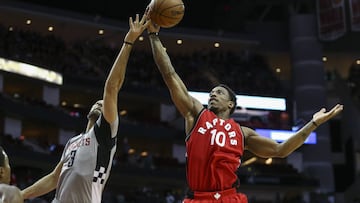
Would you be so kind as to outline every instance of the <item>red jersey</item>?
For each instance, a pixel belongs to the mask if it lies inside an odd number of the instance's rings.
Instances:
[[[226,190],[232,188],[238,178],[236,172],[240,164],[244,149],[244,137],[239,124],[232,119],[225,120],[217,117],[215,114],[207,109],[203,109],[200,114],[194,126],[190,133],[186,139],[187,173],[187,180],[189,188],[193,191],[203,192],[218,191]]]

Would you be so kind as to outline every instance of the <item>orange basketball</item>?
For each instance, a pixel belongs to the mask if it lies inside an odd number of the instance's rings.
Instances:
[[[182,0],[152,0],[149,5],[150,11],[150,17],[152,21],[161,27],[165,28],[169,28],[174,26],[178,24],[182,19],[184,15],[185,8],[184,4]]]

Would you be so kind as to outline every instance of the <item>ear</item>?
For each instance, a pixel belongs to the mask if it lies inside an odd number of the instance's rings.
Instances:
[[[234,102],[233,101],[229,101],[228,107],[230,108],[228,109],[232,109],[234,106]]]

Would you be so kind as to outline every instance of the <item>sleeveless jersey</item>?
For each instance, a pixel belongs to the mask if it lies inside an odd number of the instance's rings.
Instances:
[[[116,149],[116,139],[119,123],[118,117],[114,123],[110,124],[101,115],[92,128],[87,133],[76,136],[70,139],[65,146],[61,159],[63,164],[56,191],[55,197],[52,203],[100,203],[102,198],[102,192],[109,176],[112,164],[112,162]]]
[[[186,150],[187,164],[186,169],[187,181],[189,188],[193,191],[205,192],[210,191],[220,191],[232,188],[238,178],[236,172],[240,164],[244,149],[244,137],[239,124],[232,119],[225,120],[217,117],[215,114],[207,109],[203,109],[199,115],[193,128],[186,139]]]

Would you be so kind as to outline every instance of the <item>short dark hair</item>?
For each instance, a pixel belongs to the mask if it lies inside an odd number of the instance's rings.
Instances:
[[[231,88],[224,84],[221,84],[217,85],[217,86],[225,88],[228,92],[230,97],[229,99],[234,102],[234,105],[230,112],[230,114],[233,114],[236,108],[237,104],[236,94]]]
[[[3,152],[4,152],[4,150],[0,145],[0,167],[4,167],[5,165],[5,156]]]

